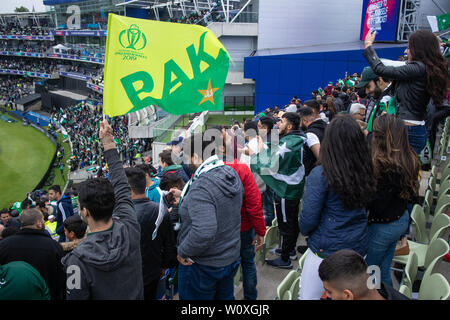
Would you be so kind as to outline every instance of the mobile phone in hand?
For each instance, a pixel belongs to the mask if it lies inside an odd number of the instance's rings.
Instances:
[[[169,193],[164,196],[164,198],[166,202],[168,205],[172,205],[175,201],[175,198],[173,194],[169,192]]]

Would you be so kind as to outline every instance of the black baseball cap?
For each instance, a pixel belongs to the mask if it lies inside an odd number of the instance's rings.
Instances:
[[[378,77],[373,71],[371,68],[372,67],[365,67],[362,72],[361,77],[361,81],[354,87],[359,88],[365,87],[371,80],[374,80],[378,78]]]

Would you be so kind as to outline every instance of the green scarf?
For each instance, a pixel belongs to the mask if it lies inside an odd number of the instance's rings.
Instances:
[[[192,183],[199,178],[200,175],[218,167],[223,166],[225,165],[223,161],[219,159],[217,155],[215,155],[210,157],[199,166],[194,173],[193,177],[188,181],[183,189],[180,199],[179,206],[180,207],[184,197],[187,193]]]

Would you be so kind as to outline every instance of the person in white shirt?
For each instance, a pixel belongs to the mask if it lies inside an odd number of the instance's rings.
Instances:
[[[249,141],[241,151],[240,149],[241,153],[240,162],[246,163],[250,167],[251,156],[258,153],[262,150],[269,148],[264,143],[258,133],[258,126],[256,121],[247,121],[244,125],[244,130],[245,138]]]

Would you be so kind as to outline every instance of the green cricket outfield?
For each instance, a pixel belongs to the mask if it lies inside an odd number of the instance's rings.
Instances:
[[[27,192],[31,192],[40,181],[48,168],[56,148],[50,140],[43,134],[31,126],[24,126],[21,121],[9,123],[0,119],[0,209],[9,206],[10,202],[21,201],[25,199]]]

